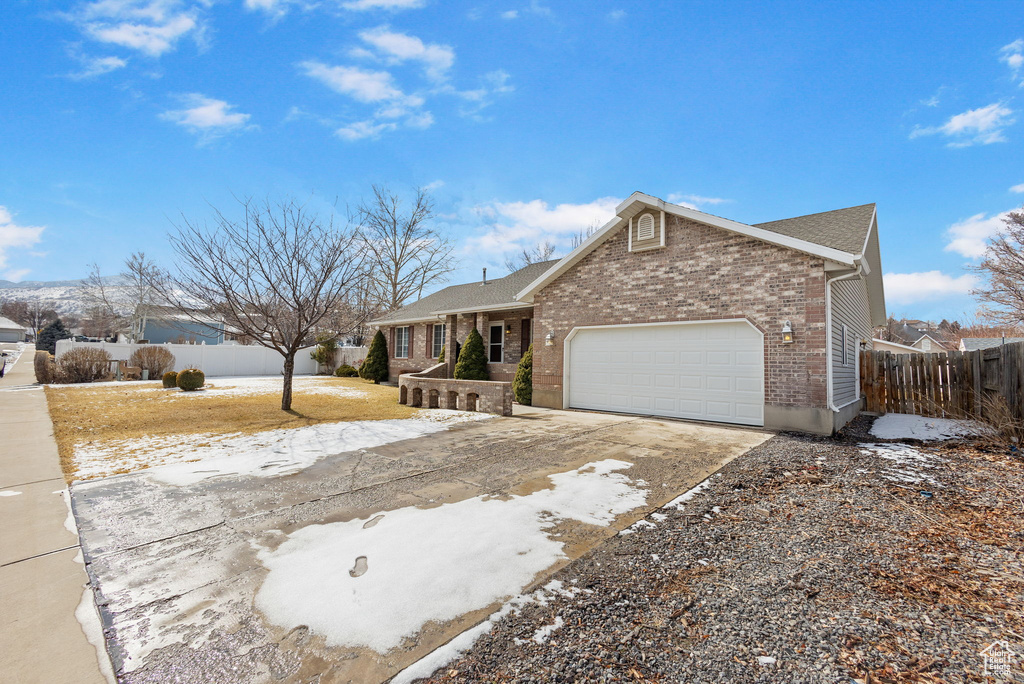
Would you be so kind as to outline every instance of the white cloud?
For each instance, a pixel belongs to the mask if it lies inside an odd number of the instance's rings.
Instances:
[[[671,193],[667,198],[669,202],[699,211],[702,205],[716,205],[733,201],[728,199],[713,197],[708,197],[692,194]]]
[[[377,138],[382,132],[395,130],[397,127],[395,123],[391,122],[378,123],[373,120],[367,120],[349,124],[337,129],[334,133],[339,137],[348,141],[355,141],[368,138]]]
[[[227,133],[246,128],[251,115],[232,111],[235,107],[224,101],[207,97],[199,93],[190,93],[180,97],[187,108],[176,110],[170,110],[161,114],[160,118],[187,128],[190,132],[201,135],[204,141],[211,140]]]
[[[1014,193],[1024,193],[1024,183],[1010,187],[1010,191]]]
[[[422,7],[426,4],[426,0],[350,0],[352,1],[342,3],[343,7],[350,10],[360,11],[373,10],[383,10],[394,11],[406,9],[413,9]]]
[[[1004,220],[1009,212],[1005,212],[988,217],[985,213],[977,214],[954,224],[947,230],[946,235],[948,242],[943,250],[953,252],[972,259],[977,259],[983,256],[986,250],[987,241],[1005,228]]]
[[[976,144],[989,144],[997,142],[1007,142],[1002,130],[1015,123],[1014,111],[999,102],[968,111],[951,117],[945,124],[935,127],[917,127],[910,134],[911,139],[926,135],[941,134],[956,139],[948,144],[952,147],[964,147]]]
[[[95,77],[109,73],[127,66],[127,61],[117,57],[107,56],[103,57],[88,58],[86,57],[79,58],[84,66],[81,71],[70,73],[68,77],[75,80],[82,80]]]
[[[497,255],[531,247],[540,241],[546,240],[562,247],[567,246],[575,235],[592,227],[600,227],[614,216],[616,207],[621,200],[617,198],[604,197],[585,204],[560,204],[552,207],[542,200],[534,200],[526,202],[494,203],[477,207],[475,211],[477,215],[491,222],[483,234],[468,240],[467,251],[482,252]]]
[[[509,20],[513,20],[518,18],[519,14],[517,10],[509,10],[504,12],[500,15],[502,19]]]
[[[1000,49],[1000,60],[1006,63],[1010,68],[1013,73],[1014,79],[1018,78],[1021,71],[1021,67],[1024,66],[1024,39],[1018,39]],[[1022,79],[1021,86],[1024,87],[1024,79]]]
[[[423,186],[422,189],[428,192],[441,188],[445,185],[445,181],[439,179],[434,181]]]
[[[200,5],[193,3],[186,5],[182,0],[96,0],[79,6],[78,10],[65,15],[76,24],[84,34],[99,42],[117,45],[139,51],[156,58],[174,48],[177,42],[186,35],[192,34],[199,41],[204,28],[200,18]]]
[[[616,22],[620,21],[625,18],[628,14],[623,10],[619,9],[609,12],[606,16],[607,19],[612,22]]]
[[[395,85],[391,73],[384,71],[370,71],[348,66],[331,66],[318,62],[308,61],[300,64],[306,74],[339,93],[349,96],[360,102],[379,105],[372,118],[343,125],[335,130],[336,136],[349,141],[378,137],[383,133],[398,129],[398,119],[407,128],[425,129],[434,124],[434,116],[421,108],[426,103],[422,96],[406,94]]]
[[[937,270],[932,271],[909,273],[886,273],[883,278],[887,303],[901,305],[953,296],[966,295],[979,284],[980,280],[976,275],[970,274],[954,277]]]
[[[30,248],[41,242],[44,226],[21,226],[14,223],[10,211],[4,206],[0,204],[0,270],[8,267],[9,250]],[[21,280],[30,270],[22,268],[10,270],[4,273],[3,278],[9,280]]]
[[[437,81],[444,80],[455,59],[455,53],[450,46],[439,44],[427,44],[417,37],[390,31],[388,27],[382,26],[371,30],[364,31],[359,34],[361,39],[376,49],[379,55],[392,64],[398,64],[408,61],[421,62],[429,79]],[[362,55],[368,51],[356,53]]]
[[[406,96],[394,83],[393,78],[388,71],[367,71],[357,67],[341,66],[329,66],[321,62],[307,61],[300,65],[307,75],[339,93],[348,95],[361,102],[370,103],[404,100]]]

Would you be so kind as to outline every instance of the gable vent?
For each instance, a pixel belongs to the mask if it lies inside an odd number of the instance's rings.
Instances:
[[[637,235],[637,240],[640,241],[653,239],[655,236],[655,224],[653,216],[650,214],[645,214],[638,220]]]

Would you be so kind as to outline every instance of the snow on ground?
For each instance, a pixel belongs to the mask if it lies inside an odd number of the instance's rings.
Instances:
[[[107,381],[91,383],[67,384],[50,384],[54,388],[79,388],[92,389],[110,387],[119,387],[142,392],[163,392],[168,399],[209,397],[218,396],[251,396],[269,394],[279,394],[282,390],[283,378],[279,376],[253,376],[251,377],[224,377],[208,378],[204,387],[198,391],[185,392],[176,388],[164,389],[159,381]],[[327,382],[329,376],[294,376],[293,381],[293,392],[303,394],[322,394],[340,397],[363,397],[365,392],[356,388],[346,387]]]
[[[939,484],[925,471],[937,467],[943,461],[937,456],[927,454],[908,445],[891,443],[873,444],[859,444],[863,454],[876,456],[892,463],[878,474],[893,482],[917,485],[925,483],[932,485]]]
[[[0,492],[0,497],[7,497],[20,495],[23,493],[19,491],[5,490]]]
[[[283,378],[270,376],[261,377],[215,378],[208,380],[203,389],[193,392],[185,392],[178,390],[167,390],[169,397],[248,396],[267,394],[279,394],[282,390]],[[364,391],[354,388],[325,383],[325,376],[298,376],[293,378],[293,392],[305,394],[322,394],[334,396],[353,397],[366,396]]]
[[[235,475],[274,477],[298,472],[327,455],[368,448],[441,431],[459,423],[490,418],[488,414],[432,409],[422,411],[408,419],[330,423],[245,434],[236,433],[220,434],[170,435],[110,441],[75,446],[74,457],[78,478],[104,477],[114,473],[145,469],[148,477],[163,483],[178,486],[188,486],[211,478]]]
[[[875,420],[870,431],[871,436],[881,439],[915,439],[927,441],[934,440],[946,440],[963,437],[982,435],[989,431],[988,427],[975,421],[923,417],[909,414],[888,413]]]
[[[682,510],[686,502],[693,498],[698,494],[709,487],[711,478],[708,478],[663,506],[662,508],[674,508],[678,510]],[[717,477],[717,474],[711,477]]]
[[[628,462],[608,459],[549,477],[552,487],[528,495],[503,498],[482,496],[427,509],[408,507],[384,513],[377,523],[364,529],[366,519],[307,526],[292,533],[275,551],[261,550],[258,556],[268,572],[254,602],[271,622],[287,630],[305,624],[332,646],[366,647],[382,654],[400,646],[430,621],[445,622],[517,595],[542,571],[564,557],[562,541],[548,537],[548,530],[564,519],[602,526],[646,502],[646,487],[618,472],[632,467]],[[450,655],[466,649],[490,627],[485,623],[449,642],[449,651],[435,652],[393,681],[405,682],[443,665]],[[365,573],[349,573],[365,563]],[[515,608],[511,601],[503,610]]]

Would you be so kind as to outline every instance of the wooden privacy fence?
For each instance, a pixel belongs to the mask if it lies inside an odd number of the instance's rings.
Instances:
[[[1024,421],[1024,343],[1015,343],[989,349],[965,352],[953,351],[937,354],[894,354],[888,351],[868,351],[861,354],[861,387],[866,399],[865,410],[878,413],[905,413],[933,417],[986,417],[998,403],[996,398],[1001,396],[1012,416]]]

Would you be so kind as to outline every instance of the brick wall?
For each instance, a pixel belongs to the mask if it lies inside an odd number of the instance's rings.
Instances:
[[[765,380],[766,406],[823,408],[827,403],[826,383],[825,276],[821,259],[674,216],[666,216],[666,248],[634,253],[629,252],[625,227],[534,297],[534,394],[562,392],[563,341],[570,330],[576,326],[746,318],[765,333]],[[781,344],[781,327],[787,319],[793,324],[795,343]],[[544,338],[549,330],[555,333],[555,345],[544,347]]]
[[[522,320],[532,318],[532,308],[508,311],[486,312],[474,314],[464,314],[446,317],[449,325],[453,319],[456,321],[455,330],[457,342],[463,343],[473,327],[477,327],[484,340],[486,354],[490,322],[502,321],[513,329],[505,338],[504,363],[488,363],[488,369],[491,375],[491,380],[511,382],[522,354]],[[398,382],[398,376],[407,373],[416,373],[436,364],[436,359],[429,356],[432,352],[428,344],[428,339],[432,340],[430,329],[431,324],[421,323],[410,325],[412,339],[409,358],[395,358],[395,335],[393,327],[381,328],[388,343],[389,356],[389,382]],[[445,356],[450,356],[447,347]]]

